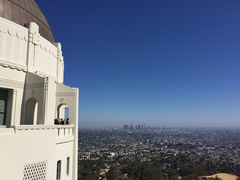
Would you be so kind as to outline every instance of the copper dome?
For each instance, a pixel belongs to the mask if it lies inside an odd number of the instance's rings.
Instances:
[[[49,25],[45,17],[40,9],[34,0],[0,0],[0,17],[2,17],[12,21],[23,26],[27,23],[32,22],[34,22],[38,24],[40,33],[44,38],[51,42],[55,42],[54,37],[51,30]]]

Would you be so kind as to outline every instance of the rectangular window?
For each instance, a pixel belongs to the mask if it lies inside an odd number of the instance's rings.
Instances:
[[[61,176],[61,161],[59,161],[61,160],[57,161],[57,167],[56,180],[60,180]]]
[[[66,175],[69,176],[69,170],[70,158],[68,156],[67,161],[67,162],[66,166],[67,164],[66,169]]]
[[[7,102],[8,94],[8,90],[2,89],[0,89],[0,125],[6,125],[6,114]]]

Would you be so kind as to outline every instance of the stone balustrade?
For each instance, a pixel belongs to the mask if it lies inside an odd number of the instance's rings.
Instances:
[[[73,127],[75,126],[71,125],[56,125],[57,129],[56,133],[56,137],[59,138],[73,136],[72,131],[73,133]]]

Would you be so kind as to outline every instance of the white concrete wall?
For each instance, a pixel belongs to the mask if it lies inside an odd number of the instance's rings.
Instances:
[[[22,69],[26,70],[27,60],[27,51],[28,33],[28,29],[14,23],[1,17],[0,18],[0,64],[7,66],[9,66],[13,68]]]
[[[44,74],[50,75],[51,76],[57,78],[57,48],[52,44],[48,41],[42,37],[40,37],[39,40],[39,44],[36,48],[36,52],[35,66],[34,70]]]
[[[27,70],[31,72],[46,76],[50,76],[56,79],[56,81],[62,83],[63,81],[63,77],[64,65],[61,48],[61,44],[59,43],[52,44],[44,38],[40,36],[38,27],[36,23],[30,23],[27,28],[19,25],[4,18],[0,17],[0,65],[2,65],[17,69],[26,71]]]
[[[45,93],[46,98],[45,107],[45,124],[48,125],[52,125],[54,123],[55,115],[55,101],[56,97],[55,93],[56,91],[56,87],[55,78],[49,77],[47,79],[47,85],[45,86],[46,90],[46,95]]]
[[[0,126],[0,171],[1,179],[12,180],[23,179],[24,165],[39,162],[47,162],[47,180],[56,179],[56,169],[58,160],[62,161],[61,179],[77,180],[77,171],[78,121],[78,89],[68,87],[63,84],[64,64],[61,47],[61,43],[52,44],[40,36],[37,24],[33,23],[28,24],[27,28],[0,17],[0,88],[9,89],[8,100],[7,122],[5,126]],[[62,98],[69,108],[70,125],[66,127],[67,128],[53,125],[56,114],[57,106],[62,103]],[[33,125],[24,125],[25,115],[25,107],[26,103],[29,98],[34,98],[38,103],[37,122],[35,121]],[[70,157],[70,174],[68,178],[66,175],[66,163],[67,157]],[[59,136],[56,134],[59,130],[63,135]]]
[[[72,163],[73,169],[73,175],[74,173],[73,179],[77,179],[78,173],[77,174],[78,162],[78,158],[77,160],[78,154],[78,93],[79,93],[77,88],[71,88],[62,84],[57,84],[56,89],[56,107],[61,104],[64,104],[68,106],[69,110],[69,124],[75,125],[74,126],[73,130],[74,140],[74,144],[73,151],[74,157],[76,157]]]
[[[16,134],[14,131],[7,133],[1,133],[0,129],[0,140],[1,144],[0,149],[0,169],[1,179],[12,180],[18,179],[22,179],[23,175],[23,168],[25,164],[29,164],[38,162],[47,161],[47,179],[49,180],[56,179],[56,168],[57,160],[62,160],[62,180],[66,179],[66,158],[70,156],[70,161],[73,160],[72,151],[73,141],[67,142],[63,142],[56,145],[55,129],[54,127],[47,129],[29,129],[16,130]],[[70,173],[69,179],[72,179],[72,175]]]
[[[72,148],[73,146],[73,141],[68,142],[70,143],[60,143],[56,145],[56,162],[60,160],[61,160],[61,180],[68,180],[73,179],[72,174],[72,170],[73,154]],[[70,158],[69,169],[69,176],[67,176],[66,171],[67,160],[68,156]]]
[[[2,129],[0,127],[0,144],[1,142],[0,151],[0,171],[1,177],[2,179],[6,179],[13,180],[14,178],[14,173],[13,173],[9,170],[14,166],[16,170],[16,168],[13,156],[15,156],[15,150],[14,141],[15,143],[14,136],[14,130],[12,129],[7,129],[11,131],[4,133]]]

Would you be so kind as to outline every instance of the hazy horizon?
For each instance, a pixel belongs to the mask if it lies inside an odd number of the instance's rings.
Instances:
[[[230,127],[226,126],[222,127],[216,126],[149,126],[152,128],[165,129],[165,130],[172,129],[199,129],[201,130],[206,129],[210,130],[211,129],[218,130],[216,129],[223,130],[240,130],[240,127]],[[81,129],[90,129],[94,130],[105,129],[123,129],[123,126],[101,126],[103,127],[99,126],[96,127],[92,126],[85,126],[87,127],[82,126],[78,128]]]

